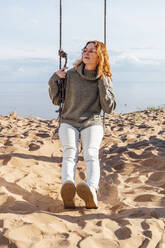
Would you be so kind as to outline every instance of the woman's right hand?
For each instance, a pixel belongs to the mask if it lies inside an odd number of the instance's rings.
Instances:
[[[65,68],[66,70],[67,68],[68,67],[64,67],[62,68],[55,73],[62,79],[64,79],[66,76]]]

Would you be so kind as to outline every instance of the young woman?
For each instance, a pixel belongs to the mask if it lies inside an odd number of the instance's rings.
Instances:
[[[103,125],[101,115],[100,117],[101,110],[107,113],[111,113],[115,108],[116,104],[111,82],[112,80],[112,75],[110,69],[108,54],[105,46],[102,42],[96,41],[88,41],[82,51],[82,58],[75,64],[73,68],[66,72],[64,67],[53,74],[49,81],[49,93],[54,105],[58,104],[58,88],[57,81],[62,78],[65,79],[65,99],[61,117],[61,122],[59,131],[59,135],[63,150],[62,175],[62,181],[61,194],[65,208],[75,208],[74,198],[77,191],[78,196],[84,200],[86,208],[98,208],[97,197],[97,192],[99,185],[100,173],[99,154],[99,150],[103,135]],[[87,177],[87,182],[80,182],[75,186],[76,163],[78,158],[78,145],[79,137],[81,137],[83,151],[83,155],[86,167]]]

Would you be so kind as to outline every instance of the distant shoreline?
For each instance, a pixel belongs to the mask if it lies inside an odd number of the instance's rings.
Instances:
[[[58,108],[58,106],[53,105],[49,97],[48,88],[48,84],[47,80],[42,82],[26,82],[9,83],[5,82],[0,84],[0,97],[1,115],[8,115],[12,112],[17,112],[21,116],[36,116],[47,119],[52,119],[57,117],[57,113],[55,112]],[[140,111],[148,107],[159,106],[163,107],[165,103],[164,95],[165,89],[165,83],[162,82],[158,83],[153,82],[149,84],[147,81],[147,83],[128,82],[127,83],[123,81],[124,82],[114,82],[113,87],[116,98],[117,106],[115,110],[118,113],[129,113],[133,112]]]

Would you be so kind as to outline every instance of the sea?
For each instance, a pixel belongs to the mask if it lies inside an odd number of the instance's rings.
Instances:
[[[58,107],[53,105],[49,97],[48,90],[48,84],[47,80],[42,82],[0,82],[0,115],[6,116],[15,111],[19,116],[24,117],[38,117],[50,120],[57,118],[57,111]],[[113,82],[113,88],[116,98],[117,106],[115,110],[116,113],[126,113],[144,110],[144,109],[151,108],[165,107],[165,82],[138,82],[134,81],[128,82],[123,81],[121,82]]]

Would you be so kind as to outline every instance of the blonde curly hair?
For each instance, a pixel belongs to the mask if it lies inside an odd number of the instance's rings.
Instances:
[[[93,43],[95,44],[97,54],[99,58],[99,60],[97,68],[97,72],[100,77],[103,78],[106,76],[108,76],[112,81],[112,75],[109,62],[109,57],[105,44],[96,40],[92,41],[88,41],[83,49],[85,49],[86,48],[88,44]],[[82,57],[81,59],[75,62],[74,66],[76,67],[82,63],[83,62]]]

